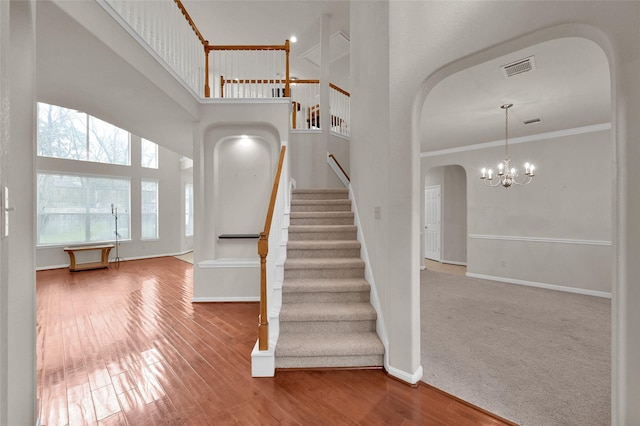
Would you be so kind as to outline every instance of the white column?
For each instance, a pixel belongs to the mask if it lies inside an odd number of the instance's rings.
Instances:
[[[3,243],[8,249],[8,282],[1,284],[6,296],[2,303],[7,303],[6,316],[1,321],[9,325],[6,342],[7,364],[6,379],[7,393],[6,424],[11,425],[34,425],[36,421],[35,290],[35,227],[34,216],[35,208],[34,181],[35,129],[35,42],[35,14],[36,2],[30,0],[10,1],[10,62],[9,66],[10,106],[8,157],[8,186],[12,195],[10,202],[15,211],[11,213],[9,235]]]

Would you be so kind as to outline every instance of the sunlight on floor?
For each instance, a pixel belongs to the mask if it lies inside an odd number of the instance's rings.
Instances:
[[[426,269],[432,271],[457,275],[465,276],[467,270],[466,266],[461,265],[457,265],[447,264],[435,261],[429,259],[425,259],[425,265]]]

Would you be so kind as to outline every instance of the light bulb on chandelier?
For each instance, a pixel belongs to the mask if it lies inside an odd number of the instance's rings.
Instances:
[[[524,176],[520,178],[516,168],[510,167],[509,149],[508,142],[508,111],[514,104],[505,104],[500,107],[505,110],[505,159],[501,162],[498,165],[497,179],[494,180],[494,174],[493,169],[482,168],[480,179],[488,186],[496,186],[501,185],[506,188],[507,188],[513,185],[526,185],[530,183],[535,174],[534,172],[535,166],[529,163],[525,163],[525,171]]]

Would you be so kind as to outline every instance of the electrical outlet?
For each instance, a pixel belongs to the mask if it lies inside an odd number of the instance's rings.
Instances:
[[[381,207],[379,206],[375,206],[374,209],[374,217],[376,220],[380,220],[381,218]]]

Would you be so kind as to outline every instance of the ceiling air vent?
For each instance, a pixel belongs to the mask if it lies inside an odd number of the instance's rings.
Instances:
[[[502,66],[503,72],[506,78],[519,74],[535,70],[535,65],[534,56],[530,56],[530,57],[519,60]]]
[[[535,119],[525,120],[523,123],[526,125],[540,123],[541,121],[541,119],[539,118],[533,118]]]

